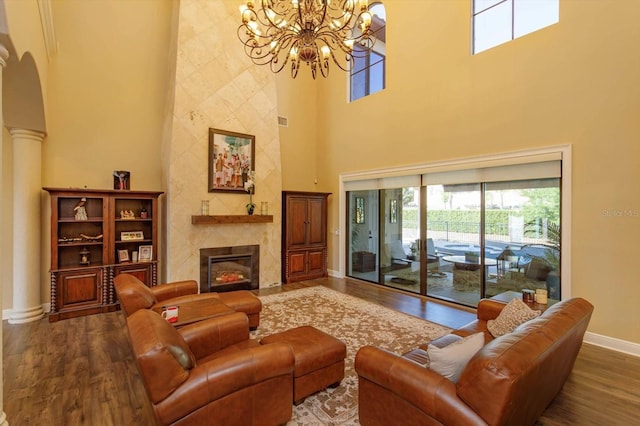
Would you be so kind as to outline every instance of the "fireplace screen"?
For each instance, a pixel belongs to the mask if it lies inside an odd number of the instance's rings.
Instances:
[[[229,255],[209,256],[209,285],[211,289],[217,286],[226,286],[230,284],[251,283],[252,263],[252,255],[241,255],[233,254]]]

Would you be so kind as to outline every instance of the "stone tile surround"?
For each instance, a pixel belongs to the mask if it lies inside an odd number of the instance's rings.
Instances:
[[[236,34],[239,23],[238,1],[182,0],[176,10],[177,31],[174,36],[175,78],[168,89],[174,92],[173,102],[166,110],[166,127],[163,145],[164,187],[166,191],[164,203],[166,258],[161,259],[166,268],[165,280],[195,279],[200,280],[200,248],[260,244],[260,288],[281,283],[281,190],[282,184],[279,133],[277,124],[276,79],[267,67],[255,66],[245,54]],[[249,201],[248,194],[208,193],[208,133],[209,127],[256,135],[255,167],[256,171],[256,191],[253,199],[259,213],[261,200],[269,202],[269,213],[274,216],[273,223],[208,225],[191,225],[191,215],[199,215],[201,200],[209,200],[211,215],[246,214],[245,206]]]

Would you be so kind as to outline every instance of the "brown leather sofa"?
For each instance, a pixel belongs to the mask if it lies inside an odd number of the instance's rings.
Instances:
[[[127,326],[134,355],[159,425],[223,425],[227,426],[266,425],[277,425],[287,423],[292,414],[294,355],[290,345],[283,343],[260,345],[257,341],[249,339],[248,319],[244,313],[235,313],[201,321],[176,330],[156,312],[141,308],[127,318]]]
[[[359,377],[359,417],[361,425],[532,425],[562,388],[572,369],[594,307],[584,299],[572,298],[558,303],[549,308],[539,317],[522,324],[512,332],[494,339],[487,329],[487,321],[496,318],[506,303],[485,299],[479,303],[476,320],[453,333],[462,336],[484,331],[486,344],[466,365],[457,384],[420,364],[420,358],[427,355],[424,347],[400,356],[372,346],[361,347],[356,356],[355,367]],[[450,335],[432,342],[440,347],[451,341]]]
[[[249,325],[251,329],[256,329],[259,325],[262,305],[260,299],[248,291],[243,290],[220,293],[204,293],[198,294],[198,283],[193,280],[180,281],[148,287],[134,276],[130,274],[123,273],[114,277],[114,285],[121,307],[127,316],[140,309],[157,309],[164,305],[178,305],[195,300],[200,300],[208,298],[217,299],[235,311],[243,312],[249,317]]]

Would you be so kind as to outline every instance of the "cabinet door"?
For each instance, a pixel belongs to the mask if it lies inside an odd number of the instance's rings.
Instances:
[[[305,276],[307,273],[307,251],[297,251],[288,253],[286,265],[288,274],[287,273],[288,278],[294,278],[297,276]]]
[[[125,273],[133,275],[150,288],[154,284],[152,278],[152,265],[149,263],[130,263],[132,264],[119,265],[114,268],[116,276],[122,273]]]
[[[307,244],[312,245],[324,245],[326,240],[326,230],[325,207],[325,198],[310,198],[308,204],[308,239]]]
[[[326,249],[321,249],[317,250],[308,250],[308,274],[309,278],[316,278],[326,276]]]
[[[292,197],[288,199],[287,218],[288,248],[294,248],[297,246],[305,246],[307,242],[308,204],[308,200],[306,198]]]
[[[59,272],[57,282],[58,296],[57,298],[58,310],[81,308],[92,306],[97,306],[99,312],[102,301],[102,269],[90,269]]]

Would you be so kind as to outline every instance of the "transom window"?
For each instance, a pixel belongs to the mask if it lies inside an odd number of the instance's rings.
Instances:
[[[473,54],[478,53],[559,22],[559,0],[473,0]]]
[[[384,7],[382,3],[375,3],[370,6],[370,10],[373,16],[371,27],[375,34],[376,40],[373,50],[368,54],[362,57],[356,57],[350,72],[350,101],[354,101],[384,89],[386,76],[385,64],[386,56],[385,30],[386,26],[386,16]],[[355,45],[354,50],[359,50],[359,46]]]

